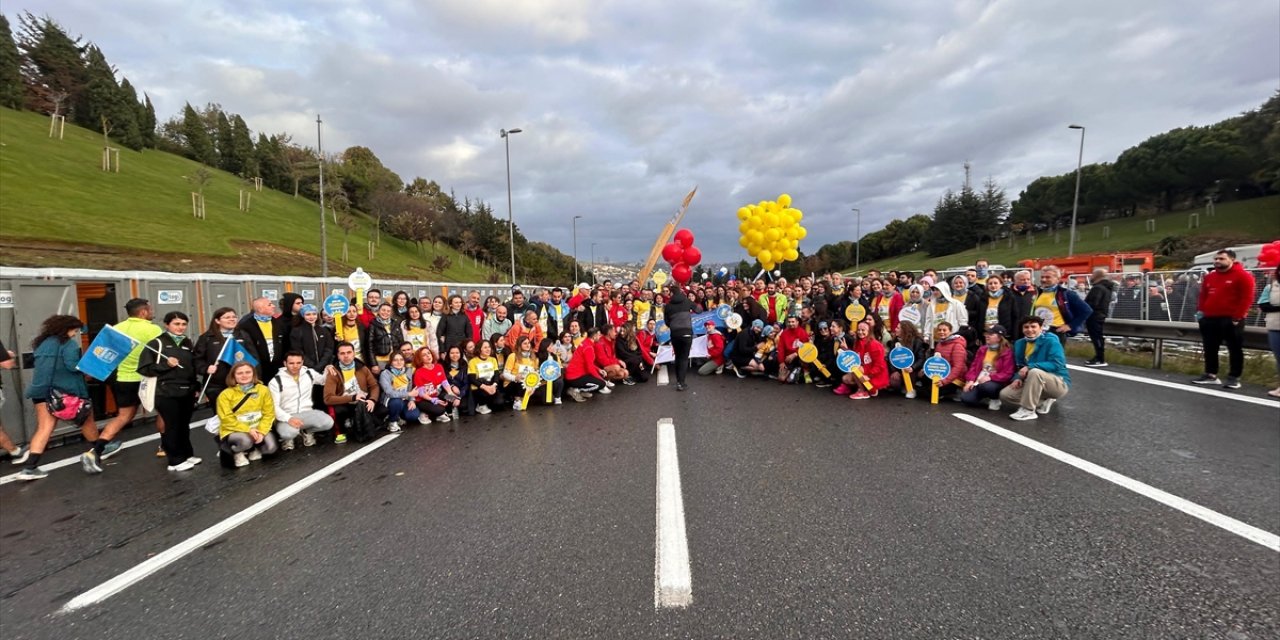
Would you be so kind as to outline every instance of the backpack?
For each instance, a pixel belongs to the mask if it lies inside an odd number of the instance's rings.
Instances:
[[[381,425],[375,414],[367,410],[365,402],[355,402],[354,409],[350,426],[346,431],[347,435],[354,440],[361,443],[370,441],[375,437]]]

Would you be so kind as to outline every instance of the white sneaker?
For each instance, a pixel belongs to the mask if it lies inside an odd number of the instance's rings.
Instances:
[[[991,399],[988,403],[988,409],[993,411],[997,411],[1002,408],[1002,404],[1001,400],[997,399]]]
[[[247,459],[250,461],[258,461],[262,459],[262,455],[260,451],[255,447],[247,452]]]
[[[1046,398],[1040,402],[1035,411],[1040,414],[1048,414],[1051,408],[1056,400],[1052,398]]]
[[[302,439],[302,443],[304,447],[313,447],[316,443],[316,439],[313,433],[308,432],[304,431],[301,435]]]
[[[1010,415],[1010,418],[1017,421],[1025,421],[1038,419],[1038,417],[1035,411],[1030,410],[1023,408],[1019,408],[1019,410]]]
[[[491,409],[486,405],[481,405],[476,408],[476,413],[480,415],[487,415],[491,413]]]
[[[561,405],[562,403],[562,398],[560,397],[556,397],[555,396],[553,405]]]
[[[251,463],[244,452],[240,452],[233,455],[234,461],[234,466],[238,468],[247,466]]]
[[[912,391],[904,394],[906,399],[913,399],[917,397],[917,396],[916,392]]]
[[[441,415],[437,419],[437,421],[442,423],[451,422],[450,414],[446,413]]]
[[[193,462],[191,458],[187,459],[177,465],[170,465],[167,467],[169,471],[187,471],[193,469],[197,463]]]
[[[292,439],[282,440],[281,447],[281,451],[290,451],[294,450],[294,440]]]
[[[189,462],[193,465],[198,465],[202,463],[202,459],[194,456],[190,456],[186,461]]]
[[[401,430],[400,422],[393,420],[388,422],[387,428],[390,433],[399,433]]]
[[[576,402],[583,402],[586,400],[581,395],[578,389],[570,387],[566,390],[566,394],[572,399]]]
[[[524,410],[522,408],[522,402],[519,400],[515,400],[513,403],[513,410],[518,411]]]
[[[715,374],[719,375],[723,374],[724,370],[724,366],[723,365],[716,367]]]
[[[605,383],[605,387],[609,389],[612,389],[615,385],[616,384],[610,381],[606,381]]]
[[[423,425],[431,423],[431,418],[424,413],[419,415],[418,422]]]
[[[588,399],[594,396],[591,392],[583,390],[580,390],[579,393],[584,399]]]
[[[597,390],[597,392],[603,395],[607,395],[613,393],[606,382],[606,386]]]

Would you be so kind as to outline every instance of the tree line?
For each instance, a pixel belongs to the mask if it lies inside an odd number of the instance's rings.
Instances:
[[[383,234],[414,244],[422,255],[435,254],[431,265],[438,273],[449,267],[449,259],[433,250],[443,243],[476,260],[502,266],[509,260],[509,236],[514,235],[518,278],[524,281],[563,282],[573,277],[574,259],[546,243],[529,241],[515,226],[513,235],[487,202],[446,192],[434,181],[419,177],[407,182],[389,168],[366,146],[354,146],[322,157],[314,148],[295,142],[292,133],[253,132],[244,118],[214,102],[201,106],[184,105],[181,112],[160,123],[149,96],[142,94],[109,62],[100,48],[78,36],[74,37],[50,17],[25,12],[17,17],[18,29],[14,34],[6,17],[0,13],[0,106],[66,117],[66,122],[102,132],[112,141],[133,150],[155,149],[180,155],[248,180],[259,178],[264,186],[314,201],[320,200],[319,173],[323,165],[326,213],[346,237],[359,226],[355,216],[367,216],[373,224],[370,241],[381,242]]]

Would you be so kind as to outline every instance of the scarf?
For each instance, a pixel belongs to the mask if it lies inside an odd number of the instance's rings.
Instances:
[[[273,318],[273,316],[266,314],[262,314],[254,313],[253,315],[254,319],[258,322],[270,322]]]

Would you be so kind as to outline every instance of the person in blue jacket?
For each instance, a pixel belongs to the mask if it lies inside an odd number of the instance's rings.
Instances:
[[[1084,330],[1086,322],[1093,313],[1093,309],[1069,286],[1061,282],[1062,278],[1061,269],[1053,265],[1048,265],[1041,268],[1041,286],[1037,295],[1032,302],[1032,313],[1044,320],[1044,330],[1056,336],[1063,347],[1068,336],[1076,335]]]
[[[1019,405],[1019,409],[1010,416],[1014,420],[1024,421],[1037,419],[1038,414],[1047,414],[1055,401],[1068,394],[1070,379],[1063,346],[1057,337],[1044,330],[1044,318],[1033,314],[1023,321],[1023,338],[1016,341],[1013,349],[1015,372],[1012,382],[1001,391],[1000,397],[1003,402]]]
[[[17,476],[18,480],[30,481],[47,477],[47,472],[39,468],[40,459],[59,419],[49,405],[56,390],[66,404],[75,403],[80,409],[74,416],[66,418],[78,425],[86,442],[91,444],[97,441],[98,434],[84,376],[76,367],[81,357],[80,334],[83,324],[77,317],[66,315],[54,315],[44,321],[39,335],[33,340],[34,370],[32,381],[26,389],[25,397],[32,402],[36,415],[37,427],[29,445],[30,453],[23,469]],[[96,454],[91,450],[81,457],[82,466],[87,473],[102,473]]]

